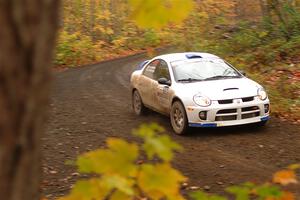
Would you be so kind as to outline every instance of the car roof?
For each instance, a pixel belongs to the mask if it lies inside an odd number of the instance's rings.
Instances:
[[[218,59],[219,57],[215,55],[207,53],[197,52],[186,52],[182,53],[178,53],[166,54],[155,57],[154,59],[162,59],[168,62],[180,61],[184,60],[204,58],[211,58]]]

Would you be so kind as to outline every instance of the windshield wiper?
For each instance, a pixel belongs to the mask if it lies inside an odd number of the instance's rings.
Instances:
[[[207,80],[215,80],[219,79],[234,78],[240,78],[240,76],[227,76],[217,75],[219,76],[214,76],[204,79]]]
[[[188,78],[186,79],[179,79],[178,82],[192,82],[203,81],[203,79],[202,79]]]

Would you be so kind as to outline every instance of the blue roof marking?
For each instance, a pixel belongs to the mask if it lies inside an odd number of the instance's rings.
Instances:
[[[201,58],[203,57],[201,55],[193,54],[186,54],[186,56],[185,54],[186,58],[190,59]]]

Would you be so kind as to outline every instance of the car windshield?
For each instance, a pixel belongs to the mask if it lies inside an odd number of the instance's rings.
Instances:
[[[180,82],[184,82],[184,81],[188,82],[199,81],[214,80],[221,79],[234,78],[238,78],[242,77],[240,73],[225,62],[223,60],[219,59],[196,59],[198,60],[194,60],[176,61],[171,63],[176,81]]]

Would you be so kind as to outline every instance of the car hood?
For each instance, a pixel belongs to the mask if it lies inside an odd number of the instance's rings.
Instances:
[[[257,91],[261,86],[255,82],[247,78],[239,78],[237,79],[226,79],[206,81],[190,83],[185,83],[179,84],[180,90],[185,95],[183,96],[187,96],[187,94],[192,95],[200,94],[208,97],[212,100],[232,99],[237,98],[248,97],[257,95]]]

